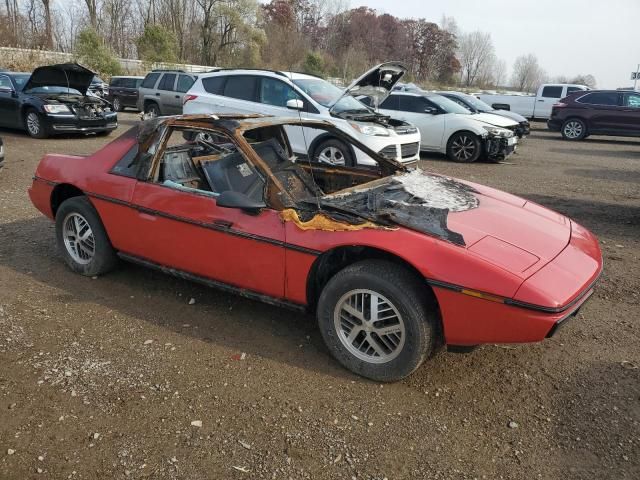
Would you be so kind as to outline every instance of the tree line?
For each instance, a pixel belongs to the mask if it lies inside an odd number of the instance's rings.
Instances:
[[[496,88],[509,84],[520,90],[531,90],[548,78],[533,54],[524,55],[515,61],[511,78],[507,78],[507,63],[497,58],[490,33],[479,31],[462,33],[453,18],[445,16],[437,23],[423,19],[403,19],[365,7],[348,8],[347,0],[272,0],[266,4],[254,0],[4,0],[0,13],[0,45],[72,52],[87,65],[106,75],[120,73],[116,57],[139,59],[148,62],[185,63],[224,67],[251,67],[302,71],[323,76],[337,77],[348,81],[374,64],[387,60],[400,60],[409,67],[408,79],[424,86],[459,85],[465,87]],[[595,84],[592,75],[583,79]]]

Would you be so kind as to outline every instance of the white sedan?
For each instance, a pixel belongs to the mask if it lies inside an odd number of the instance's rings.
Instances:
[[[491,114],[472,114],[462,106],[440,95],[421,91],[394,92],[380,104],[379,111],[394,118],[406,121],[416,126],[420,130],[422,141],[420,150],[444,153],[452,160],[459,162],[473,162],[481,158],[496,162],[503,160],[514,152],[518,141],[514,133],[518,124],[511,120]]]

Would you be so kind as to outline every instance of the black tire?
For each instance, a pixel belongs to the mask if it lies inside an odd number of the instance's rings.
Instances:
[[[317,316],[319,327],[324,340],[332,355],[346,368],[359,375],[377,381],[388,382],[400,380],[415,371],[425,359],[433,355],[440,343],[440,326],[436,303],[431,291],[408,270],[391,262],[382,260],[365,260],[346,267],[330,279],[324,288],[318,301]],[[377,348],[386,345],[379,336],[374,336],[376,330],[360,331],[351,342],[344,330],[344,311],[337,312],[342,299],[356,290],[368,290],[380,296],[383,306],[387,300],[399,314],[398,324],[404,324],[404,331],[401,336],[396,337],[398,347],[387,362],[380,358],[376,364],[375,358],[369,354],[369,360],[357,356],[349,348],[357,349],[353,342],[360,342],[360,349],[368,342],[373,342],[378,337]],[[368,297],[364,293],[362,304],[366,304]],[[371,325],[386,326],[373,321]],[[366,317],[366,306],[362,312]],[[350,342],[351,348],[344,345]],[[366,352],[359,354],[366,357]],[[370,346],[367,351],[373,350]]]
[[[116,96],[113,99],[112,105],[114,110],[117,112],[119,112],[123,111],[124,107],[123,107],[120,99]]]
[[[23,120],[24,122],[24,126],[28,134],[33,138],[43,139],[48,137],[48,132],[42,116],[34,108],[30,108],[25,111]]]
[[[561,135],[565,140],[576,141],[582,140],[588,136],[588,129],[586,123],[582,120],[578,118],[570,118],[565,121],[562,126],[561,131]]]
[[[144,107],[144,113],[150,116],[155,117],[160,116],[161,112],[159,107],[157,103],[153,102],[148,102]]]
[[[463,163],[471,163],[477,161],[480,157],[482,153],[482,145],[479,136],[469,131],[460,131],[451,136],[447,144],[446,152],[449,159],[456,162]]]
[[[116,266],[118,258],[95,208],[85,196],[77,196],[66,200],[61,204],[56,213],[56,239],[58,248],[67,264],[74,272],[87,276],[101,275],[110,271]],[[94,250],[88,261],[81,263],[75,259],[81,255],[71,253],[74,249],[65,242],[65,221],[73,222],[74,218],[72,215],[82,217],[86,222],[92,233]],[[69,242],[73,241],[70,236],[66,236]],[[76,251],[81,251],[76,245]],[[83,227],[80,231],[86,232]]]
[[[335,165],[343,165],[349,167],[355,167],[355,160],[348,146],[339,140],[335,139],[329,139],[321,142],[315,149],[313,155],[313,161],[323,163],[327,163]]]

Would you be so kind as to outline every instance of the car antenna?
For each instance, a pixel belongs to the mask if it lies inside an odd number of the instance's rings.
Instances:
[[[315,186],[315,197],[318,211],[322,211],[322,209],[318,192],[319,191],[319,187],[315,179],[311,158],[308,145],[306,138],[304,127],[302,124],[301,112],[300,109],[296,109],[298,114],[299,120],[301,125],[300,126],[305,146],[305,150],[307,151],[307,161],[309,165],[311,177]],[[289,75],[289,80],[293,83],[291,72],[294,72],[292,67],[290,64]]]

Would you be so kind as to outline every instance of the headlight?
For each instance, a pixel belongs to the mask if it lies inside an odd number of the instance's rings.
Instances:
[[[376,125],[365,125],[349,122],[350,125],[357,131],[365,135],[376,136],[389,136],[389,132],[386,128]]]
[[[61,104],[52,104],[50,105],[44,105],[44,109],[47,113],[60,114],[71,113],[71,111],[67,105]]]
[[[513,136],[513,132],[509,130],[495,127],[491,126],[483,126],[483,127],[490,135],[506,138]]]

